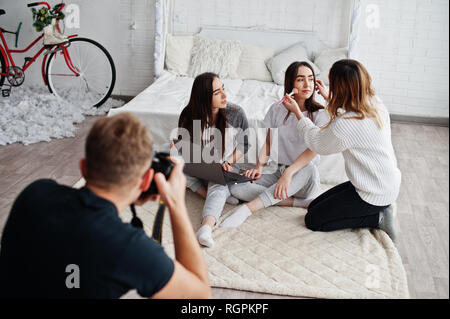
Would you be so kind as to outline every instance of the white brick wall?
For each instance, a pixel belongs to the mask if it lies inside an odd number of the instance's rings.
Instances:
[[[241,27],[264,26],[273,29],[278,29],[308,31],[316,31],[323,42],[330,47],[347,46],[350,0],[279,0],[275,1],[270,0],[174,0],[174,8],[173,30],[175,34],[189,34],[198,33],[202,25],[229,26]]]
[[[120,0],[120,10],[121,14],[120,19],[117,23],[120,29],[128,31],[123,33],[123,38],[116,39],[120,44],[120,53],[119,62],[117,67],[121,75],[117,82],[118,90],[118,94],[135,96],[151,84],[153,80],[154,69],[153,62],[155,27],[155,0]],[[135,23],[136,29],[131,31],[130,26]]]
[[[359,28],[360,40],[357,52],[357,57],[368,69],[373,78],[376,91],[381,97],[392,114],[427,117],[449,117],[449,95],[448,91],[449,81],[449,2],[445,0],[362,0],[362,20]],[[367,16],[365,12],[367,4],[375,4],[379,6],[380,12],[380,29],[368,29],[365,20]]]

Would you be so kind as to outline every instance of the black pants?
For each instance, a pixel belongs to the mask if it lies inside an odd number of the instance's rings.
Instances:
[[[308,212],[305,217],[305,223],[307,228],[314,231],[331,231],[349,228],[377,228],[379,224],[379,213],[389,206],[374,206],[362,200],[356,191],[354,186],[350,182],[346,182],[338,185],[317,197],[308,207]]]

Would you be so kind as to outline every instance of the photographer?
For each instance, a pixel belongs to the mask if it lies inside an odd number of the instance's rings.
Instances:
[[[144,127],[137,117],[126,112],[115,116],[100,119],[93,126],[86,140],[86,158],[80,161],[81,171],[87,185],[79,190],[58,184],[52,180],[37,180],[23,190],[14,203],[3,233],[0,254],[0,297],[7,298],[27,297],[36,298],[118,298],[134,288],[142,297],[167,298],[207,298],[211,296],[207,267],[195,236],[185,205],[185,178],[183,174],[183,163],[174,157],[169,159],[175,164],[168,180],[159,172],[154,177],[159,194],[170,212],[176,259],[171,261],[160,244],[147,236],[143,230],[122,222],[118,215],[133,203],[142,204],[150,200],[158,200],[158,194],[137,200],[151,185],[154,173],[150,167],[152,159],[152,141]]]

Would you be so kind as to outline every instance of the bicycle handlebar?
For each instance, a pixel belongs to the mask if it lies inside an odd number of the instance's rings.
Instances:
[[[27,4],[27,7],[31,7],[39,5],[46,5],[49,10],[51,8],[49,4],[46,2],[35,2]]]

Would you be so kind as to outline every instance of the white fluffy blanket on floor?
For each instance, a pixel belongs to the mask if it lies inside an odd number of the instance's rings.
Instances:
[[[101,115],[106,113],[113,107],[117,107],[123,105],[122,101],[110,99],[98,109],[93,107],[85,102],[78,100],[69,102],[65,101],[50,93],[46,87],[25,87],[12,88],[10,97],[4,97],[0,96],[0,145],[13,144],[11,143],[20,142],[26,145],[42,141],[49,141],[53,138],[73,137],[76,129],[74,124],[83,122],[85,115]]]
[[[202,248],[208,267],[212,286],[280,295],[322,298],[409,298],[409,294],[405,270],[400,256],[394,244],[383,231],[372,229],[343,230],[325,233],[321,232],[312,232],[305,227],[304,218],[306,210],[299,208],[271,207],[261,211],[250,217],[238,229],[229,229],[215,228],[213,232],[215,243],[214,248]],[[198,195],[188,191],[186,195],[187,206],[194,229],[198,229],[201,221],[201,213],[204,202]],[[148,203],[141,207],[137,207],[139,217],[143,220],[146,232],[151,236],[154,218],[157,208],[156,203]],[[170,219],[166,210],[163,229],[163,245],[167,253],[173,258],[174,254]],[[226,205],[220,222],[234,211],[237,206]],[[121,216],[125,222],[131,220],[131,213],[128,211]],[[331,186],[322,185],[324,191]]]

